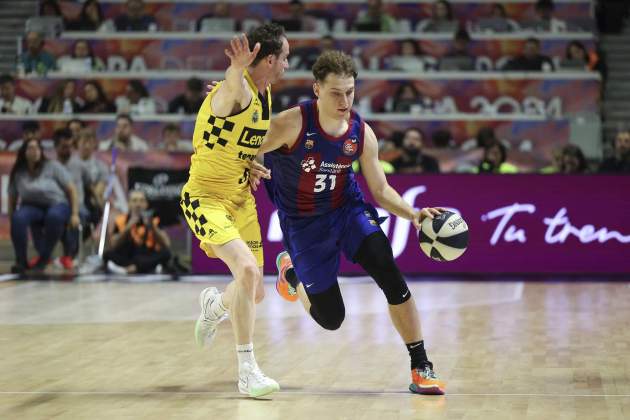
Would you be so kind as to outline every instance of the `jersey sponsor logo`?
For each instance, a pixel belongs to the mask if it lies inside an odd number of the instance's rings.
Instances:
[[[241,151],[239,151],[238,156],[239,159],[243,160],[247,160],[252,161],[255,159],[256,155],[254,154],[250,154],[244,153]]]
[[[257,148],[261,145],[267,130],[248,128],[250,127],[245,127],[242,132],[240,137],[238,140],[238,145],[249,148]]]
[[[307,139],[304,144],[305,149],[309,150],[313,148],[314,146],[314,140],[310,139]]]
[[[346,164],[327,162],[323,161],[320,165],[319,172],[324,173],[338,174],[346,171],[351,165],[350,163]]]
[[[343,151],[345,155],[350,156],[354,155],[357,152],[358,148],[358,139],[354,138],[350,138],[346,140],[345,139],[343,146]]]
[[[317,166],[313,157],[306,157],[302,160],[301,164],[302,168],[305,172],[309,173],[317,168]]]

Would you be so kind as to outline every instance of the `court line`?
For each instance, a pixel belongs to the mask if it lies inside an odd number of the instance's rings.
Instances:
[[[243,395],[237,392],[221,391],[0,391],[0,395],[211,395],[224,396]],[[531,393],[448,393],[443,397],[535,397],[558,398],[629,398],[630,394],[553,394]],[[401,390],[399,391],[395,390],[378,392],[376,391],[347,391],[343,390],[335,391],[324,391],[291,390],[278,392],[273,395],[288,395],[292,394],[301,395],[330,396],[410,396],[415,395],[408,391]]]

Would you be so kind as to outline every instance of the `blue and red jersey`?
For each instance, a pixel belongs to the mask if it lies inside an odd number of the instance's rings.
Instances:
[[[360,116],[352,111],[346,132],[337,138],[326,134],[319,123],[316,99],[299,104],[302,117],[302,129],[295,144],[289,149],[285,147],[265,154],[265,166],[271,169],[272,180],[265,180],[265,185],[272,200],[278,209],[287,216],[316,216],[326,214],[352,201],[362,201],[363,197],[352,169],[352,163],[359,158],[363,150],[364,136],[364,123]]]

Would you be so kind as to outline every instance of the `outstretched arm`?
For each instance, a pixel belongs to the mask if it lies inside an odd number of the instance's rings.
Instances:
[[[254,60],[260,48],[260,44],[258,42],[251,51],[247,38],[243,33],[239,36],[235,36],[230,43],[230,47],[224,51],[231,63],[226,71],[225,80],[218,88],[212,99],[212,110],[218,116],[224,117],[241,110],[251,101],[251,94],[244,76],[244,71]]]
[[[260,184],[260,178],[265,178],[269,179],[271,176],[270,170],[264,167],[264,153],[272,151],[284,146],[290,148],[295,144],[302,129],[302,119],[301,112],[299,107],[293,107],[271,118],[270,127],[258,151],[255,161],[252,162],[250,176],[250,185],[255,192]]]
[[[378,204],[386,210],[398,216],[410,220],[419,231],[422,220],[426,217],[432,218],[441,213],[442,209],[436,208],[424,208],[420,210],[416,210],[404,201],[400,195],[388,184],[385,175],[378,159],[378,145],[376,137],[369,125],[365,123],[363,152],[359,159],[361,170],[366,179],[370,192]]]

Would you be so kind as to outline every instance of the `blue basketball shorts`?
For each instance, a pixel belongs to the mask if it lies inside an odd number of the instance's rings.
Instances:
[[[307,294],[317,294],[325,291],[336,283],[340,264],[340,252],[342,251],[347,259],[354,262],[354,258],[363,240],[368,236],[380,230],[378,213],[373,206],[362,201],[353,201],[324,215],[307,217],[294,217],[288,216],[279,211],[280,225],[284,236],[283,241],[285,248],[290,256],[298,278],[304,286]]]

